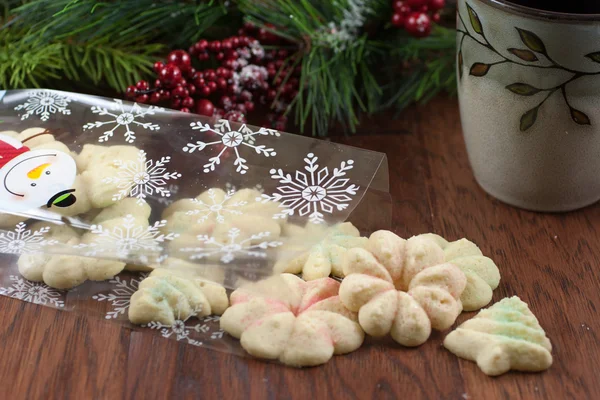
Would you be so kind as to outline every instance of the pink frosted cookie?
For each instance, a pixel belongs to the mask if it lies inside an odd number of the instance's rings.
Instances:
[[[458,267],[448,263],[443,263],[443,250],[432,240],[417,237],[405,240],[390,232],[380,230],[369,237],[369,251],[360,248],[350,249],[346,257],[343,268],[346,276],[340,287],[340,299],[347,309],[359,313],[359,323],[366,333],[375,336],[391,335],[397,342],[406,346],[418,346],[428,339],[431,329],[444,330],[450,327],[462,310],[460,297],[466,286],[466,277]]]
[[[307,282],[294,275],[284,273],[249,285],[233,292],[230,297],[231,305],[220,318],[221,328],[233,336],[240,339],[242,347],[250,354],[256,357],[281,361],[283,364],[300,367],[324,364],[335,354],[345,354],[358,349],[363,342],[364,334],[358,323],[356,314],[345,309],[338,296],[339,282],[329,278],[323,278]]]

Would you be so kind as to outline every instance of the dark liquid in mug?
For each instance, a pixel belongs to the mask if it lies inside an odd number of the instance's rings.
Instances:
[[[558,12],[580,14],[600,14],[600,0],[507,0],[507,3],[512,3],[540,10]]]

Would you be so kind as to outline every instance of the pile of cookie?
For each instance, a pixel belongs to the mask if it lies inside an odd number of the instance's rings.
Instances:
[[[164,243],[167,257],[158,267],[128,264],[122,260],[98,259],[77,255],[21,254],[17,268],[25,278],[59,289],[71,289],[88,280],[100,281],[112,278],[124,270],[151,272],[140,284],[130,301],[129,318],[133,324],[145,325],[155,321],[169,327],[179,320],[220,314],[221,329],[236,338],[250,355],[298,367],[321,365],[336,355],[347,354],[360,348],[366,335],[377,337],[389,336],[400,345],[410,347],[420,346],[428,340],[433,330],[448,331],[462,312],[479,310],[491,302],[493,291],[500,284],[500,273],[494,261],[483,255],[477,245],[466,239],[450,242],[435,234],[425,234],[404,239],[389,231],[378,231],[365,238],[350,222],[329,226],[318,224],[295,225],[284,219],[272,219],[279,209],[279,203],[257,201],[261,194],[254,189],[243,189],[232,193],[214,187],[193,198],[177,200],[162,211],[160,231],[174,239]],[[76,216],[108,230],[129,223],[143,230],[150,226],[152,208],[142,199],[114,196],[120,191],[116,177],[123,163],[139,160],[141,150],[131,145],[103,146],[85,144],[79,153],[72,153],[66,145],[41,128],[33,128],[20,132],[1,132],[36,149],[54,149],[70,155],[75,161],[77,172],[74,185],[78,202],[56,211],[67,217]],[[516,296],[503,300],[482,311],[446,336],[443,346],[460,357],[475,361],[487,375],[499,375],[510,370],[537,371],[549,368],[552,362],[550,341],[527,305]],[[251,245],[259,245],[265,236],[282,241],[282,246],[265,249],[270,260],[276,260],[269,277],[256,281],[237,280],[232,294],[225,289],[226,272],[216,251],[194,262],[188,251],[198,245],[198,237],[212,237],[201,245],[206,249],[227,245],[232,233]],[[55,225],[44,237],[71,247],[91,245],[96,238],[94,233],[65,225]],[[27,218],[0,213],[0,227],[8,228]],[[47,223],[37,222],[28,227],[34,231]]]
[[[132,323],[145,324],[155,320],[168,325],[179,317],[193,315],[196,306],[203,311],[198,315],[218,314],[222,330],[240,340],[241,345],[250,355],[298,367],[321,365],[336,355],[347,354],[360,348],[366,335],[380,337],[388,335],[402,346],[413,347],[425,343],[433,330],[446,331],[453,325],[461,312],[478,310],[487,305],[500,281],[499,269],[475,244],[465,239],[449,242],[435,234],[424,234],[405,240],[388,231],[379,231],[366,238],[349,222],[326,228],[310,224],[302,227],[285,223],[282,231],[288,238],[272,277],[243,285],[228,297],[224,288],[217,286],[191,266],[176,262],[177,273],[158,268],[140,285],[140,289],[132,298],[129,316]],[[459,357],[475,361],[487,375],[500,375],[510,370],[537,371],[549,368],[552,362],[550,341],[527,305],[516,296],[501,301],[482,311],[446,336],[444,346]],[[306,238],[324,234],[325,238],[307,251],[293,257],[283,256]]]

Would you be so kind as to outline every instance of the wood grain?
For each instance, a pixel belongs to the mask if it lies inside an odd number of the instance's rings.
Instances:
[[[166,399],[232,398],[281,399],[331,398],[350,399],[387,399],[406,398],[465,399],[600,398],[600,351],[598,335],[600,327],[597,311],[600,306],[600,237],[596,226],[600,224],[600,204],[567,214],[538,214],[509,207],[485,194],[476,184],[469,166],[461,133],[456,100],[440,98],[426,107],[407,110],[400,121],[387,121],[380,117],[362,124],[358,136],[335,138],[339,142],[388,153],[393,211],[392,230],[403,236],[432,231],[451,239],[467,237],[479,244],[485,254],[492,255],[501,269],[502,281],[493,301],[516,294],[528,303],[551,339],[554,347],[554,364],[549,371],[537,374],[510,373],[497,378],[485,377],[473,363],[456,358],[442,347],[443,333],[435,333],[427,344],[417,349],[404,349],[387,340],[370,340],[352,355],[335,358],[325,366],[300,370],[194,347],[143,332],[133,332],[117,324],[0,297],[0,399]]]

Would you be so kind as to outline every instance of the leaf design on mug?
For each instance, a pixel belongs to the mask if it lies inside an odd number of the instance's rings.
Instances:
[[[523,132],[527,130],[533,126],[537,119],[538,113],[538,108],[540,107],[536,107],[524,113],[520,120],[520,130]]]
[[[507,86],[505,87],[509,90],[514,93],[518,95],[525,96],[530,96],[534,95],[538,93],[542,90],[525,83],[514,83]]]
[[[590,59],[595,62],[600,63],[600,52],[592,52],[594,53],[590,53],[585,56],[586,57]]]
[[[458,56],[458,63],[459,77],[462,78],[463,74],[463,58],[462,51],[459,51]]]
[[[478,77],[485,76],[488,72],[491,67],[491,65],[486,64],[477,62],[473,64],[470,70],[470,75]]]
[[[574,122],[575,122],[580,125],[591,125],[591,122],[588,116],[584,113],[571,107],[570,110],[571,116]]]
[[[543,42],[537,35],[532,32],[522,29],[516,28],[524,44],[531,50],[539,53],[546,54],[546,50],[545,46]]]
[[[483,28],[480,20],[477,14],[468,3],[466,6],[467,6],[470,21],[473,28],[476,33],[483,35]]]
[[[539,60],[535,54],[532,51],[524,49],[509,48],[508,51],[522,60],[529,62],[534,62]]]

